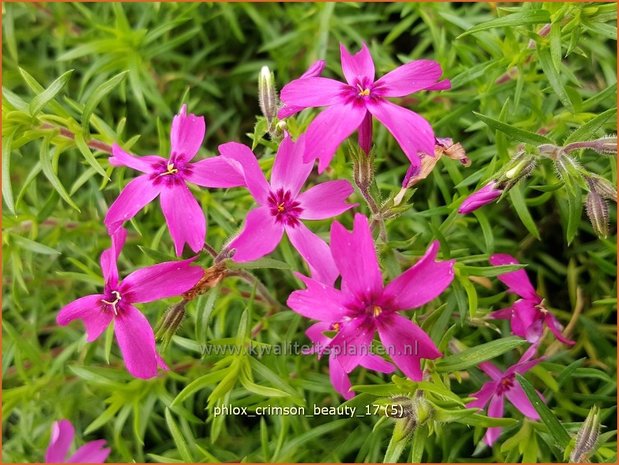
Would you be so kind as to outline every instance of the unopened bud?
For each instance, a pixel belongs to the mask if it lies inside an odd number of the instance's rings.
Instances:
[[[617,139],[616,134],[612,136],[606,136],[595,140],[589,141],[575,142],[567,145],[564,149],[567,153],[580,149],[589,149],[601,154],[608,155],[617,155]]]
[[[260,72],[259,79],[259,105],[262,113],[265,117],[270,128],[273,120],[277,114],[278,100],[277,91],[274,82],[274,78],[273,74],[267,66],[263,66]]]
[[[606,202],[595,190],[591,190],[588,194],[586,200],[586,211],[595,233],[600,237],[607,238],[609,231],[609,221],[608,206]]]
[[[366,154],[362,149],[356,147],[351,150],[353,157],[353,175],[355,183],[361,190],[368,190],[370,187],[374,179],[374,161],[373,153]]]
[[[155,335],[156,339],[162,341],[163,346],[161,350],[165,350],[168,345],[180,326],[184,318],[187,301],[183,299],[182,301],[174,305],[167,310],[159,321],[155,329]]]
[[[594,406],[589,412],[587,417],[577,434],[574,448],[570,455],[570,463],[582,463],[586,462],[596,448],[600,432],[601,424],[598,407]]]
[[[531,174],[536,165],[536,160],[530,155],[524,152],[518,152],[507,165],[503,173],[499,178],[498,183],[503,190],[507,190],[514,186],[518,182]]]
[[[591,176],[587,177],[587,182],[591,190],[595,190],[600,196],[608,200],[613,200],[611,201],[617,202],[617,190],[614,185],[604,178],[596,175]]]

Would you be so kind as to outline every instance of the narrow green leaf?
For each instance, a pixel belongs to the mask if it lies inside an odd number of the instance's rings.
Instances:
[[[548,48],[539,46],[538,49],[538,56],[540,64],[551,86],[561,102],[569,109],[573,112],[573,105],[569,96],[562,82],[559,70],[555,67],[552,59],[550,50]]]
[[[496,340],[473,347],[456,354],[445,357],[435,364],[438,372],[451,372],[468,368],[477,365],[482,362],[496,357],[527,343],[527,341],[515,336],[511,336],[506,338]]]
[[[536,239],[540,240],[541,238],[539,231],[526,205],[522,185],[520,184],[515,186],[509,191],[509,195],[517,214],[525,227]]]
[[[120,85],[120,84],[125,78],[128,71],[124,71],[119,74],[106,81],[101,84],[94,90],[85,103],[84,109],[82,115],[82,127],[84,134],[89,135],[89,125],[90,117],[96,107],[105,96]]]
[[[98,173],[106,179],[110,180],[105,171],[101,165],[94,156],[88,146],[83,134],[79,133],[75,133],[75,142],[77,147],[80,151],[90,166]]]
[[[617,107],[614,107],[598,115],[579,128],[567,137],[563,144],[566,145],[573,142],[585,140],[594,135],[597,130],[609,120],[615,117],[617,111]]]
[[[520,26],[533,24],[548,23],[550,22],[550,13],[545,10],[531,10],[529,11],[515,13],[488,21],[484,23],[474,26],[458,36],[456,39],[459,39],[467,35],[493,28],[506,27]]]
[[[553,141],[545,136],[514,127],[490,117],[476,112],[473,112],[476,116],[491,128],[500,131],[504,133],[513,139],[518,141],[535,145],[546,144],[553,144]]]
[[[551,411],[541,399],[534,388],[526,378],[519,374],[516,374],[517,379],[543,422],[548,429],[550,434],[556,442],[556,444],[561,450],[565,450],[570,442],[570,436],[566,430]]]
[[[12,214],[15,215],[15,207],[13,194],[10,173],[11,149],[13,134],[10,134],[3,139],[2,144],[2,191],[3,199],[7,207]]]
[[[13,242],[18,245],[22,248],[38,254],[49,255],[60,255],[60,252],[52,248],[40,243],[21,236],[11,234],[10,237]]]
[[[54,171],[52,166],[49,148],[49,138],[44,138],[41,144],[40,153],[40,162],[43,173],[61,197],[73,208],[79,212],[80,210],[78,206],[72,200]]]
[[[34,116],[49,102],[66,86],[74,70],[69,70],[63,74],[50,84],[50,86],[31,100],[29,107],[29,111],[32,116]]]
[[[176,423],[169,408],[165,408],[165,417],[168,428],[171,434],[178,451],[181,457],[185,462],[190,463],[195,462],[190,451],[189,446],[182,433],[182,432]]]

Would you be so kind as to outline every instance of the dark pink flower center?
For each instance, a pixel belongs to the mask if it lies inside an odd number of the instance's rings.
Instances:
[[[101,299],[101,302],[106,310],[112,312],[116,316],[121,309],[122,296],[116,289],[111,291],[106,291],[104,299]]]
[[[513,374],[503,378],[498,382],[497,391],[498,394],[502,394],[508,391],[513,388],[515,380],[515,376]]]
[[[299,216],[303,209],[300,207],[300,203],[295,200],[290,192],[283,189],[279,189],[275,192],[269,193],[268,201],[271,214],[275,217],[276,222],[279,222],[289,226],[296,226],[299,222]]]
[[[352,92],[355,100],[366,100],[370,98],[375,99],[373,98],[378,97],[373,93],[374,83],[365,78],[357,81],[355,86],[351,86]]]
[[[192,171],[190,163],[186,163],[182,158],[179,158],[173,153],[169,160],[158,162],[153,165],[153,171],[150,176],[151,181],[156,185],[164,182],[167,186],[182,184],[186,176],[190,175]]]
[[[380,318],[387,313],[392,313],[394,310],[389,302],[384,299],[374,297],[374,298],[358,300],[347,305],[350,311],[349,315],[353,318],[362,318],[368,321],[373,321]]]

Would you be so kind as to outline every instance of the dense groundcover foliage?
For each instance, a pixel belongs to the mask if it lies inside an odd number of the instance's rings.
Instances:
[[[423,462],[616,462],[616,5],[611,3],[429,4],[108,4],[3,4],[2,192],[3,196],[3,462],[73,461],[158,462],[392,461]],[[344,346],[370,349],[366,354],[337,353]]]

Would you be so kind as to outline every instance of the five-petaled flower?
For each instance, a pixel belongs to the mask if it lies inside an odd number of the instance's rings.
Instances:
[[[70,421],[66,420],[61,420],[53,423],[49,446],[46,451],[45,462],[48,463],[104,463],[110,453],[110,449],[105,447],[107,441],[103,440],[97,440],[86,443],[75,451],[75,453],[68,457],[69,450],[73,441],[75,434],[74,428]]]
[[[330,249],[333,259],[342,278],[341,290],[317,280],[297,275],[306,284],[306,289],[295,291],[288,298],[288,306],[301,315],[327,324],[327,328],[336,332],[333,338],[320,352],[334,353],[333,369],[342,371],[331,375],[338,390],[345,388],[344,376],[358,365],[366,365],[376,330],[387,352],[398,367],[410,378],[417,381],[422,379],[420,358],[435,359],[442,356],[431,338],[418,326],[410,320],[398,314],[398,311],[417,308],[434,299],[446,289],[454,278],[454,260],[435,261],[439,247],[438,242],[433,242],[423,257],[413,266],[385,286],[379,266],[373,240],[367,218],[360,214],[356,214],[352,232],[347,231],[338,221],[332,223]]]
[[[490,377],[491,381],[486,382],[479,391],[471,395],[475,400],[466,405],[470,408],[478,408],[483,409],[488,403],[488,417],[501,418],[504,414],[504,399],[507,398],[518,410],[531,419],[538,420],[539,416],[515,377],[516,374],[523,374],[544,359],[542,358],[533,359],[538,347],[538,344],[532,344],[516,364],[508,368],[505,372],[501,372],[492,362],[483,362],[479,364],[479,368]],[[483,439],[491,447],[501,434],[501,427],[489,427]]]
[[[129,182],[108,210],[105,219],[105,224],[111,234],[133,217],[146,205],[159,196],[162,210],[175,246],[177,256],[182,254],[185,243],[195,252],[200,251],[204,244],[206,232],[206,221],[202,209],[188,188],[187,182],[205,187],[220,188],[237,187],[243,185],[243,178],[220,157],[210,157],[194,163],[190,163],[197,153],[203,140],[205,132],[205,123],[203,117],[187,113],[186,105],[183,105],[179,114],[174,117],[171,130],[171,150],[169,160],[153,155],[138,157],[128,154],[115,144],[110,162],[113,166],[126,166],[145,173]]]
[[[88,342],[92,342],[98,338],[111,322],[114,322],[115,335],[127,368],[133,376],[146,379],[156,376],[158,367],[167,368],[156,350],[154,333],[147,319],[133,304],[150,302],[183,294],[194,286],[203,275],[203,269],[190,265],[195,258],[182,261],[165,262],[140,269],[119,280],[117,260],[126,238],[126,230],[120,227],[112,237],[112,246],[101,254],[100,262],[105,284],[103,293],[85,296],[76,300],[62,308],[57,317],[57,323],[64,326],[76,319],[82,320],[85,326]]]
[[[450,88],[449,80],[439,80],[443,71],[437,62],[429,60],[415,60],[401,66],[375,81],[375,67],[367,46],[363,44],[362,49],[352,56],[344,46],[340,46],[342,68],[346,83],[323,77],[303,77],[289,83],[282,89],[280,97],[285,105],[282,116],[290,116],[290,107],[296,110],[312,107],[329,107],[316,117],[307,128],[305,162],[319,158],[319,172],[323,171],[329,164],[341,142],[357,130],[361,147],[367,154],[370,150],[372,139],[372,116],[381,122],[393,135],[412,164],[416,167],[420,166],[419,152],[434,154],[434,133],[429,123],[417,113],[390,102],[387,98],[402,97],[423,90],[442,90]]]
[[[296,143],[287,134],[278,149],[273,166],[270,183],[266,179],[255,156],[249,148],[243,144],[232,142],[221,145],[219,149],[222,156],[226,159],[244,175],[246,185],[259,206],[248,213],[243,231],[228,244],[228,249],[235,249],[233,259],[239,263],[258,259],[270,253],[276,248],[285,232],[293,245],[308,264],[314,277],[325,282],[334,282],[338,274],[334,263],[324,258],[330,256],[327,244],[305,226],[302,220],[321,220],[336,216],[355,206],[344,201],[353,193],[353,186],[346,180],[332,180],[314,186],[301,194],[300,191],[310,174],[314,164],[303,162],[304,138],[300,137]]]
[[[558,340],[565,344],[572,345],[576,343],[564,337],[562,333],[562,326],[551,312],[545,308],[543,299],[536,292],[524,270],[517,270],[499,275],[498,278],[508,287],[509,291],[521,297],[511,307],[495,311],[489,315],[493,318],[510,320],[511,329],[512,333],[534,343],[540,339],[543,333],[544,325],[553,333]],[[519,264],[518,260],[507,254],[496,254],[490,257],[490,262],[493,266]]]

